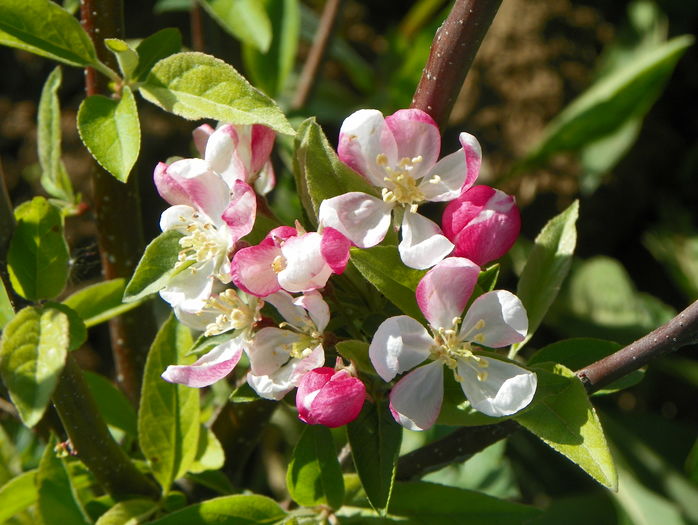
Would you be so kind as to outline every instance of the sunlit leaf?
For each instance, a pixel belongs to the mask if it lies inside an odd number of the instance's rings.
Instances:
[[[265,3],[259,0],[200,0],[200,3],[213,18],[230,34],[246,44],[253,46],[263,52],[268,51],[272,38],[272,25],[269,17],[265,9]]]
[[[234,495],[210,499],[201,503],[187,507],[159,519],[152,521],[149,525],[210,525],[215,523],[246,524],[271,524],[279,522],[286,516],[286,512],[273,500],[264,496],[256,495]]]

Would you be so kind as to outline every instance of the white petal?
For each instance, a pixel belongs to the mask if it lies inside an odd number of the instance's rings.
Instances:
[[[175,230],[185,234],[187,233],[186,228],[190,223],[195,221],[202,222],[198,219],[194,219],[194,216],[198,214],[197,210],[187,205],[174,205],[164,210],[160,219],[160,227],[162,231]]]
[[[286,261],[286,267],[278,273],[278,281],[282,288],[290,292],[302,292],[323,287],[332,273],[331,269],[322,256],[321,250],[322,236],[316,232],[311,232],[289,238],[281,245],[281,252]]]
[[[248,384],[263,398],[278,400],[282,399],[287,393],[299,384],[302,377],[309,371],[324,365],[324,351],[322,346],[318,345],[309,356],[303,359],[293,359],[286,365],[271,375],[256,375],[249,373],[247,377]]]
[[[258,331],[248,346],[248,354],[252,373],[256,375],[268,375],[274,373],[289,360],[293,345],[299,342],[300,337],[297,333],[287,330],[271,327],[266,327]]]
[[[376,331],[369,348],[369,356],[373,365],[380,377],[387,381],[392,380],[396,375],[412,368],[419,364],[429,356],[430,348],[434,345],[434,341],[425,328],[417,321],[407,316],[396,316],[385,320]]]
[[[420,178],[436,164],[441,149],[441,138],[438,126],[431,116],[418,109],[402,109],[389,116],[385,120],[394,137],[398,149],[397,154],[397,159],[422,157],[420,162],[415,164],[410,175],[416,179]]]
[[[329,322],[330,316],[330,310],[328,305],[324,300],[319,292],[315,291],[309,291],[294,300],[294,304],[301,306],[308,312],[318,332],[323,332]]]
[[[319,221],[322,225],[334,228],[351,240],[353,244],[361,248],[368,248],[376,245],[382,241],[390,226],[391,212],[393,205],[375,197],[359,192],[351,192],[328,199],[323,200],[319,209]]]
[[[475,300],[464,317],[459,335],[460,339],[477,343],[492,348],[498,348],[519,342],[525,338],[528,327],[528,321],[525,309],[518,297],[505,290],[496,290],[482,295]]]
[[[427,269],[439,262],[453,250],[454,246],[443,234],[437,224],[419,214],[406,211],[403,218],[402,229],[402,239],[398,247],[401,258],[405,265],[417,269]]]
[[[412,371],[400,380],[393,388],[390,394],[390,407],[394,417],[402,426],[411,430],[425,430],[432,427],[439,415],[443,398],[443,364],[439,361],[435,361]]]
[[[242,354],[243,344],[242,338],[235,338],[214,348],[191,365],[169,365],[162,375],[163,379],[170,382],[197,388],[208,386],[227,376],[235,367],[239,361]]]
[[[309,326],[311,320],[306,311],[302,306],[294,303],[294,298],[287,292],[283,290],[278,291],[265,297],[263,301],[268,302],[274,306],[284,319],[284,320],[297,329],[304,330]]]
[[[173,307],[177,307],[189,312],[196,312],[201,310],[212,293],[214,284],[213,272],[215,261],[211,260],[204,263],[197,263],[181,271],[168,280],[167,286],[160,291],[160,296]]]
[[[489,416],[498,417],[514,414],[528,405],[533,398],[537,384],[536,374],[513,364],[495,359],[478,356],[488,363],[487,367],[470,366],[459,359],[458,366],[458,373],[462,377],[461,388],[473,408]],[[482,381],[477,378],[477,370],[485,371],[488,375]]]
[[[466,160],[466,156],[462,148],[457,151],[448,155],[440,160],[424,178],[419,185],[420,190],[424,193],[426,200],[438,202],[450,201],[460,196],[463,185],[466,180],[467,171]]]

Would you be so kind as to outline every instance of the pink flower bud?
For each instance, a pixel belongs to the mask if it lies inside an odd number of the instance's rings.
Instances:
[[[329,367],[320,367],[310,371],[303,376],[297,390],[296,403],[300,419],[309,424],[318,424],[333,428],[344,425],[356,419],[361,410],[366,396],[365,384],[345,370],[336,371]]]
[[[452,256],[468,258],[480,266],[484,265],[504,255],[513,245],[520,231],[521,223],[519,211],[514,198],[501,191],[482,184],[469,189],[446,206],[442,221],[443,232],[450,241],[456,245]]]

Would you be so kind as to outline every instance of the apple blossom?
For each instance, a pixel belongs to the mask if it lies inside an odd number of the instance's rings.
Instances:
[[[462,148],[438,161],[442,139],[437,125],[429,115],[419,109],[405,109],[385,118],[378,110],[359,110],[348,117],[341,126],[338,149],[339,158],[380,189],[382,199],[359,192],[351,192],[325,200],[320,205],[319,220],[322,225],[334,228],[346,236],[359,248],[368,248],[381,242],[390,227],[392,209],[398,210],[396,221],[401,220],[402,238],[398,248],[402,259],[407,266],[419,269],[429,268],[453,251],[453,245],[434,222],[417,213],[418,206],[425,202],[444,202],[457,198],[463,189],[471,186],[477,178],[481,156],[480,145],[472,135],[462,132],[459,137]]]
[[[369,356],[378,374],[387,381],[429,359],[431,363],[416,368],[396,382],[390,394],[390,407],[394,417],[404,427],[414,430],[423,430],[432,426],[438,417],[443,397],[443,365],[450,369],[473,408],[489,416],[506,416],[521,410],[531,402],[538,382],[534,373],[506,361],[477,354],[478,346],[499,348],[524,340],[528,327],[527,315],[519,299],[508,291],[498,290],[486,293],[477,298],[463,317],[462,312],[470,297],[477,281],[479,267],[469,259],[450,257],[439,263],[422,278],[416,291],[418,305],[428,321],[431,334],[422,324],[408,316],[391,317],[381,324],[375,334],[369,348]]]
[[[310,371],[304,375],[300,382],[296,396],[296,405],[300,419],[306,423],[316,425],[318,424],[333,428],[347,424],[358,417],[366,397],[366,388],[360,380],[352,375],[345,369],[337,371],[329,367],[321,367]]]
[[[447,238],[456,245],[452,255],[467,258],[481,266],[502,256],[511,248],[519,234],[521,226],[520,214],[514,198],[496,189],[487,186],[480,185],[472,187],[447,205],[444,211],[442,222],[443,231]]]

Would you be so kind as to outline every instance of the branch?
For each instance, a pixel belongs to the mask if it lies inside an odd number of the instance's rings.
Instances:
[[[430,51],[430,55],[412,101],[411,107],[423,110],[432,116],[441,127],[445,125],[471,65],[483,39],[492,22],[502,0],[456,0],[448,17],[437,31]]]
[[[642,367],[655,358],[683,347],[698,343],[698,300],[667,323],[645,336],[611,355],[576,372],[590,394],[618,379]],[[396,479],[400,481],[412,480],[439,469],[450,463],[463,461],[512,433],[520,427],[514,420],[506,420],[499,424],[475,427],[464,427],[441,439],[401,457],[398,462]]]

